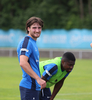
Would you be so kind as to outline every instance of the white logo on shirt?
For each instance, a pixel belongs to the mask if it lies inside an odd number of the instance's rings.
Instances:
[[[35,100],[35,97],[33,97],[33,100]]]
[[[36,60],[36,62],[39,62],[39,60]]]
[[[36,47],[35,50],[36,51],[37,51]]]
[[[47,69],[46,72],[49,76],[52,76]]]
[[[48,95],[47,98],[50,98]]]
[[[25,49],[27,48],[22,48],[21,51],[25,51],[28,52],[30,50]]]

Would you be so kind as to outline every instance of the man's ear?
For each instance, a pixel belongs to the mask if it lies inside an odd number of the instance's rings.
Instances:
[[[62,59],[61,63],[64,64],[64,60]]]
[[[27,27],[28,32],[29,31],[29,27]]]

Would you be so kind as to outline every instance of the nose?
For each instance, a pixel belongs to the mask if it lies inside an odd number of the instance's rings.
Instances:
[[[41,30],[38,28],[36,28],[36,32],[39,32]]]
[[[71,70],[73,67],[74,66],[70,66]]]

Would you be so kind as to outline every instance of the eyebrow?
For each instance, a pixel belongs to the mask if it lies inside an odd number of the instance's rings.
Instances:
[[[36,28],[36,26],[33,26],[33,28]],[[42,28],[40,25],[38,28]]]

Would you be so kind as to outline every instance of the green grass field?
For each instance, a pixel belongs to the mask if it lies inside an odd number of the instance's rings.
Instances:
[[[70,74],[66,79],[63,86],[59,92],[54,100],[92,100],[92,60],[84,60],[78,59],[76,62],[75,66],[73,70]],[[19,85],[19,83],[22,77],[22,74],[21,69],[19,65],[17,57],[0,57],[0,100],[20,100]],[[51,91],[53,88],[52,86]],[[44,59],[39,59],[42,60]]]

